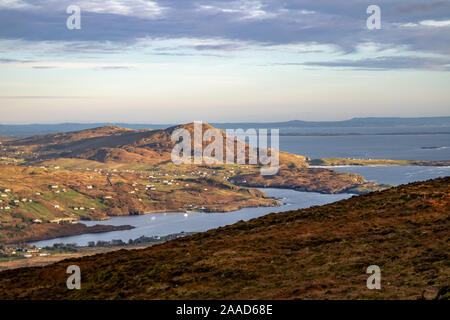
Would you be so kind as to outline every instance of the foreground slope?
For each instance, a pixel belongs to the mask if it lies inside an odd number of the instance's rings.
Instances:
[[[352,198],[327,205],[301,210],[274,214],[177,240],[142,250],[130,251],[122,250],[111,253],[64,261],[51,266],[11,270],[0,273],[0,298],[7,299],[131,299],[192,299],[197,298],[258,299],[299,298],[336,299],[340,298],[383,299],[401,299],[434,298],[449,284],[450,274],[449,248],[450,212],[449,177],[397,187]],[[66,288],[66,267],[72,264],[80,265],[82,274],[82,289],[70,291]],[[366,267],[374,264],[380,266],[382,274],[382,290],[366,289]]]

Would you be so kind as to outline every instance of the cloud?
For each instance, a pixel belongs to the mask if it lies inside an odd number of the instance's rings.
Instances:
[[[254,20],[261,20],[273,18],[277,16],[277,12],[271,12],[266,9],[268,6],[260,1],[250,0],[240,0],[238,1],[230,1],[226,3],[219,4],[213,5],[210,4],[206,5],[199,5],[197,10],[206,12],[210,14],[227,14],[231,16],[234,15],[237,20],[247,20],[245,19]],[[213,2],[219,2],[217,1],[210,1]]]
[[[0,9],[29,9],[34,8],[34,6],[24,1],[20,0],[1,0],[0,3]]]
[[[33,100],[38,99],[89,99],[92,97],[78,96],[0,96],[0,99],[7,99],[5,100],[13,99],[11,100],[20,99],[29,99]]]
[[[308,66],[321,67],[344,68],[348,68],[362,70],[394,70],[417,69],[441,71],[450,71],[450,58],[421,57],[415,56],[384,56],[380,57],[354,60],[346,59],[342,59],[334,61],[317,61],[297,63],[277,63],[271,65],[280,66]]]
[[[205,50],[209,50],[230,51],[237,49],[240,47],[239,45],[230,43],[224,43],[222,44],[201,44],[193,46],[192,47],[193,49],[202,51]]]
[[[435,27],[449,27],[450,25],[450,20],[437,21],[435,20],[424,20],[420,22],[420,25],[424,26]]]
[[[100,70],[124,70],[131,69],[131,67],[129,66],[124,66],[119,65],[115,66],[103,66],[95,68],[95,69]]]
[[[368,2],[359,0],[348,0],[344,1],[328,0],[313,1],[303,0],[288,1],[270,0],[158,0],[151,1],[139,0],[78,0],[82,13],[82,30],[68,30],[65,25],[67,6],[75,3],[71,0],[0,0],[0,39],[73,43],[63,52],[114,53],[123,51],[145,39],[221,39],[221,44],[201,44],[155,53],[161,55],[191,55],[190,49],[200,52],[223,53],[245,49],[247,42],[264,47],[312,43],[335,47],[346,53],[354,53],[363,43],[375,43],[385,48],[404,48],[408,51],[446,55],[450,55],[450,33],[447,28],[450,14],[450,2],[426,0],[412,2],[408,0],[385,1],[381,4],[382,30],[367,30],[366,25]]]
[[[32,66],[33,69],[53,69],[58,68],[57,66]]]
[[[6,64],[15,63],[17,64],[32,63],[37,61],[30,60],[18,59],[4,58],[0,58],[0,63],[2,64]]]
[[[89,12],[111,14],[115,14],[119,15],[140,17],[147,18],[156,18],[162,15],[167,8],[160,6],[156,1],[140,0],[90,0],[86,1],[80,1],[76,4],[84,11]]]
[[[410,23],[412,22],[406,23],[401,23],[395,24],[401,27],[404,27],[411,28],[423,26],[424,27],[435,27],[439,28],[444,27],[450,27],[450,20],[444,20],[440,21],[434,20],[424,20],[417,23]]]

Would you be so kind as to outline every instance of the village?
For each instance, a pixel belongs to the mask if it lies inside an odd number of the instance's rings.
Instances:
[[[194,234],[193,232],[182,232],[178,233],[163,236],[142,236],[136,239],[131,239],[124,241],[119,239],[108,241],[89,242],[86,246],[80,246],[73,244],[56,243],[51,246],[47,246],[42,248],[32,244],[0,245],[0,270],[4,270],[24,266],[43,265],[56,262],[63,259],[74,257],[83,256],[89,254],[98,254],[120,249],[139,249],[147,247]]]
[[[15,148],[14,154],[9,153],[9,158],[16,157],[18,164],[1,164],[0,179],[0,244],[5,242],[2,238],[16,243],[25,240],[38,240],[83,232],[79,226],[82,221],[94,221],[107,220],[114,216],[139,215],[157,212],[183,212],[186,216],[194,212],[220,212],[237,210],[247,206],[277,206],[278,202],[265,196],[262,192],[234,185],[235,176],[258,171],[257,167],[231,164],[217,165],[192,165],[176,166],[169,162],[157,165],[146,165],[140,166],[98,162],[80,159],[59,159],[50,161],[28,162],[19,160],[20,152]],[[49,225],[61,226],[62,233]]]

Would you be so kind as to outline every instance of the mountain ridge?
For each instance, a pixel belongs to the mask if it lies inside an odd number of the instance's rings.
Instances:
[[[439,117],[412,117],[408,118],[396,117],[360,117],[337,121],[312,121],[294,120],[275,122],[242,122],[238,123],[228,122],[210,122],[212,126],[224,129],[228,127],[231,129],[244,127],[263,128],[288,128],[294,126],[308,127],[312,128],[317,127],[330,127],[379,126],[380,124],[387,127],[395,125],[406,126],[420,126],[424,127],[433,125],[438,126],[450,126],[450,116],[443,116]],[[0,136],[16,136],[20,137],[50,133],[75,131],[105,126],[116,126],[138,130],[145,129],[163,129],[176,125],[174,124],[150,124],[122,123],[118,122],[104,123],[68,123],[46,124],[0,124]]]

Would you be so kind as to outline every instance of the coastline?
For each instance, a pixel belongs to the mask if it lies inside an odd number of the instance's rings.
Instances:
[[[15,240],[5,243],[7,245],[18,245],[25,242],[27,243],[66,237],[85,234],[106,233],[106,232],[128,230],[136,228],[130,225],[112,226],[114,225],[102,225],[98,224],[93,226],[87,226],[81,223],[75,224],[66,224],[62,225],[52,224],[47,224],[35,225],[41,227],[35,227],[35,229],[42,229],[32,235]]]
[[[318,159],[312,159],[308,161],[310,168],[324,168],[347,167],[357,167],[366,166],[371,167],[394,166],[412,166],[435,167],[450,167],[450,160],[434,161],[408,160],[379,159],[366,159],[344,158],[320,158]]]

